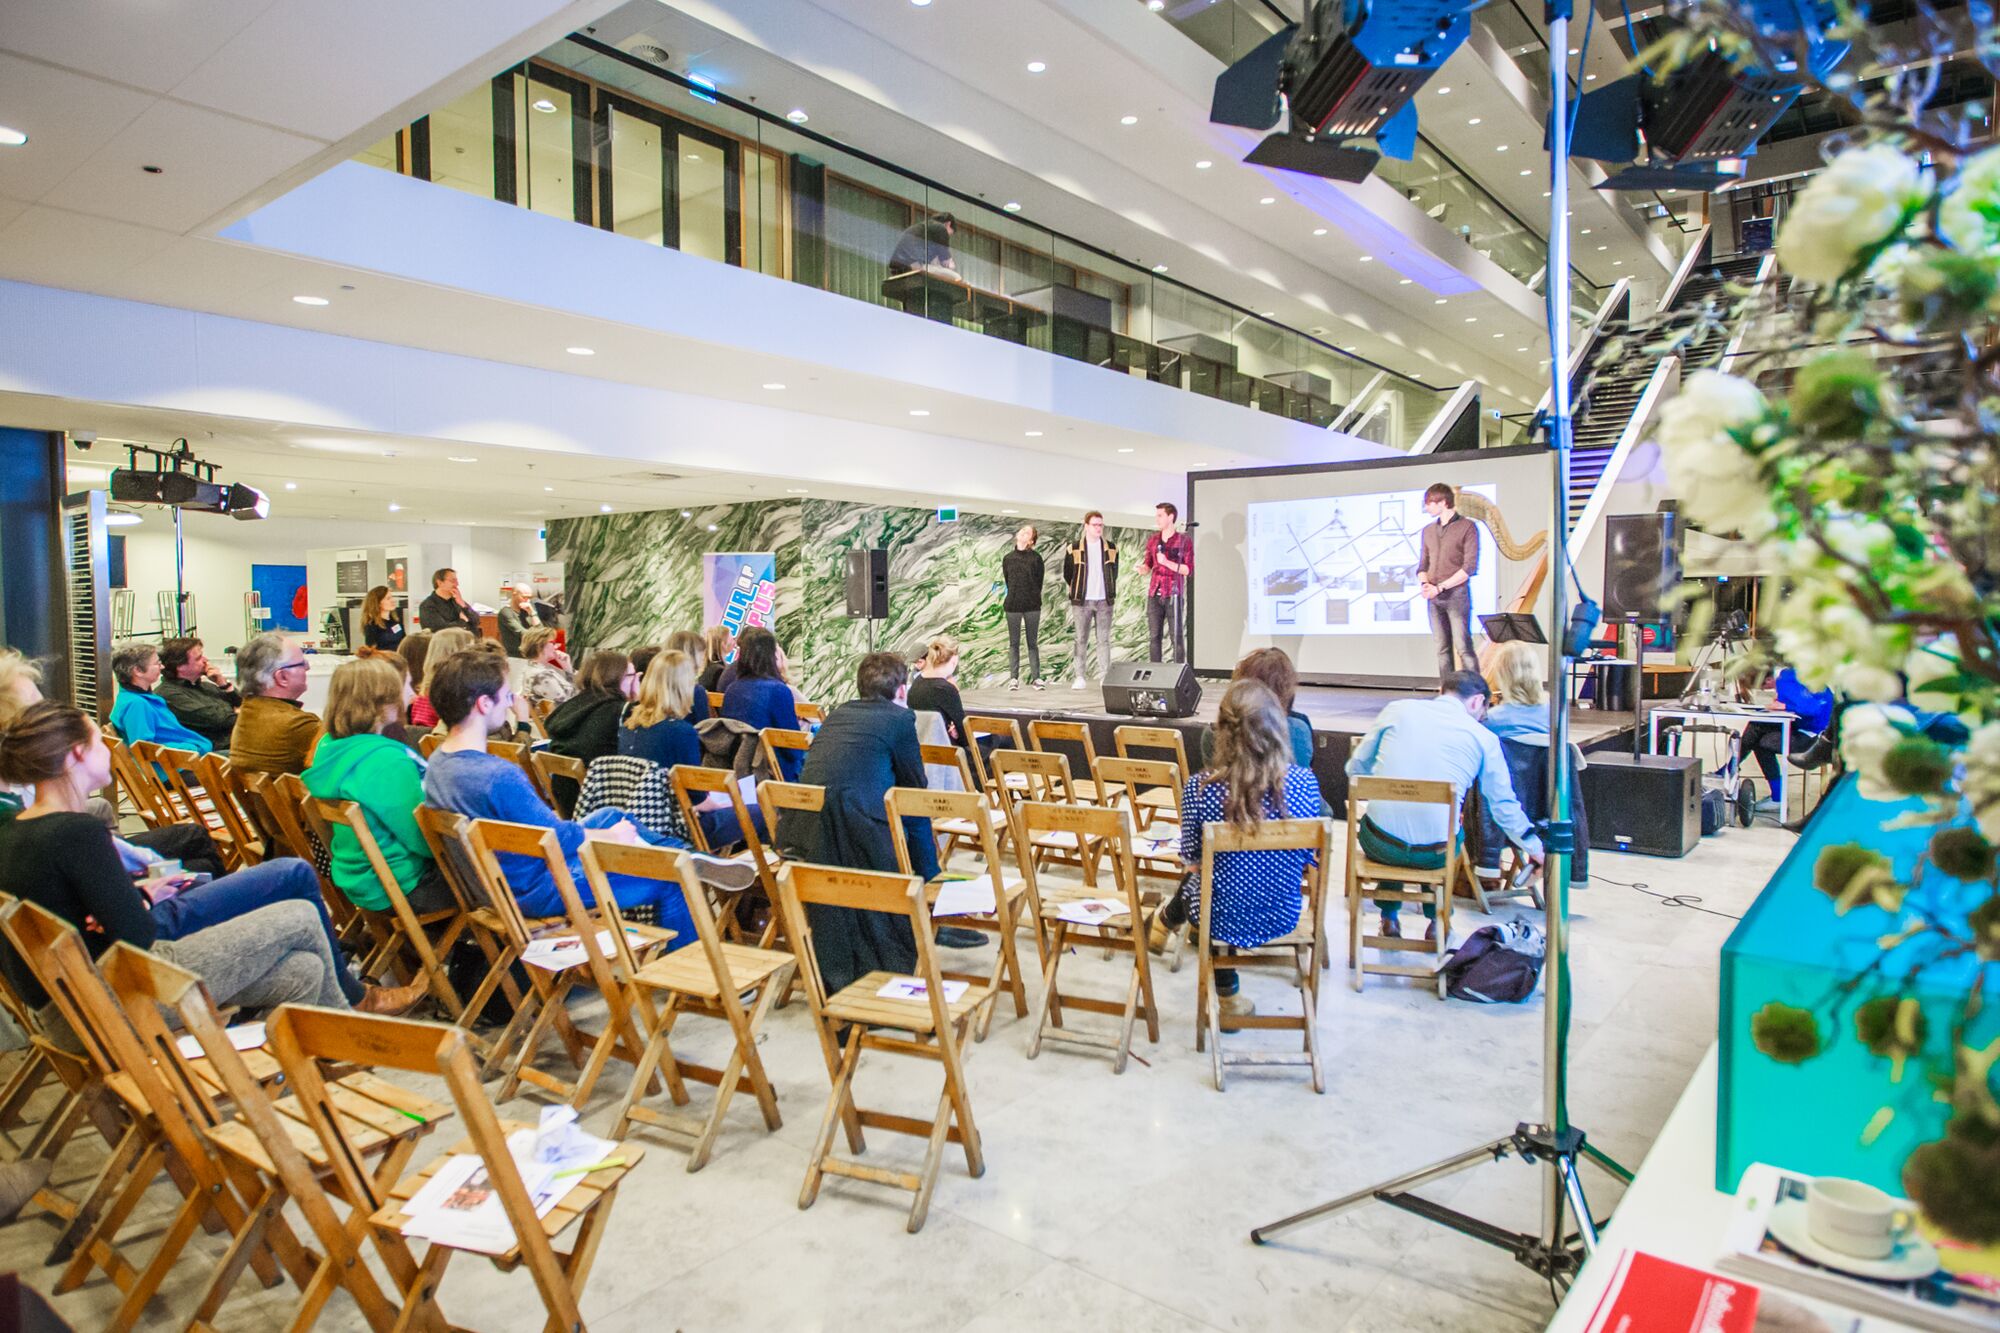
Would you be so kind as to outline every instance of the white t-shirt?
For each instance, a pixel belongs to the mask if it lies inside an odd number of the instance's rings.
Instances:
[[[1086,557],[1087,573],[1084,601],[1106,601],[1105,585],[1103,571],[1103,544],[1100,539],[1086,538]]]

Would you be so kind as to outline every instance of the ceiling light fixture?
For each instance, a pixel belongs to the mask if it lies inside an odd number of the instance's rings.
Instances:
[[[926,409],[911,409],[908,414],[913,417],[927,417],[931,415],[930,411]]]
[[[1314,229],[1312,234],[1315,236],[1322,236],[1327,234],[1328,230],[1329,229],[1322,227]]]
[[[387,506],[388,512],[400,512],[402,507],[399,503],[391,502]]]
[[[1496,145],[1496,152],[1504,152],[1508,151],[1509,145],[1504,144]]]
[[[609,503],[599,505],[600,513],[611,513],[613,508]]]
[[[706,528],[707,531],[712,533],[718,531],[718,525],[714,524],[709,524]]]
[[[1370,255],[1363,255],[1358,257],[1357,262],[1363,263],[1372,262],[1374,256]]]
[[[138,524],[142,522],[141,516],[134,512],[119,510],[107,511],[104,521],[107,526],[128,526]]]
[[[1532,175],[1532,169],[1522,169],[1519,174],[1524,177]]]
[[[1164,273],[1168,271],[1168,266],[1163,263],[1154,265],[1152,271],[1156,273]]]
[[[595,355],[595,349],[581,346],[570,346],[565,349],[568,354],[586,357]]]
[[[289,482],[284,483],[284,489],[289,490],[297,490],[297,482]]]
[[[787,120],[795,124],[804,124],[810,119],[808,114],[803,108],[794,108],[787,113]]]
[[[1044,432],[1040,430],[1030,430],[1025,432],[1025,436],[1029,438],[1038,438],[1043,436]]]
[[[1003,206],[1003,210],[1010,213],[1017,213],[1022,210],[1022,205],[1017,201],[1008,201]]]
[[[1398,285],[1411,285],[1412,280],[1408,278],[1400,278]]]
[[[1047,66],[1045,62],[1039,60],[1029,61],[1026,67],[1028,72],[1032,74],[1039,74],[1045,72]]]
[[[1447,299],[1441,297],[1435,299],[1434,304],[1439,305],[1443,305],[1447,303]]]
[[[1120,447],[1116,451],[1121,454],[1129,454],[1134,452],[1134,447]]]
[[[0,126],[0,146],[11,147],[24,146],[28,141],[28,135],[23,131],[5,126]]]
[[[1477,126],[1482,123],[1482,118],[1476,116],[1471,118],[1467,122],[1469,126]]]
[[[292,299],[295,303],[312,307],[323,307],[330,304],[329,298],[309,295],[295,295]]]
[[[1134,115],[1126,115],[1120,118],[1120,124],[1126,126],[1131,126],[1136,124],[1139,118]]]
[[[1435,90],[1438,95],[1444,95],[1449,94],[1453,89],[1449,86],[1443,86]]]
[[[462,464],[473,464],[478,462],[477,457],[463,456],[447,456],[449,461]]]
[[[1208,159],[1196,160],[1194,165],[1196,170],[1207,170],[1212,166],[1212,162]]]
[[[911,0],[911,4],[916,7],[928,7],[932,0]]]
[[[1269,205],[1275,203],[1275,197],[1268,196],[1260,198],[1259,203],[1261,205]]]
[[[1477,316],[1472,317],[1466,317],[1465,322],[1469,324],[1477,322]]]
[[[783,383],[777,382],[767,382],[762,385],[762,388],[767,391],[781,391],[785,390],[787,386]]]
[[[546,486],[543,488],[545,493],[553,493],[555,488],[552,486]]]
[[[557,109],[556,103],[546,97],[534,101],[531,105],[534,111],[545,114],[554,113]]]
[[[806,488],[787,488],[787,494],[801,495],[808,494],[809,490]]]

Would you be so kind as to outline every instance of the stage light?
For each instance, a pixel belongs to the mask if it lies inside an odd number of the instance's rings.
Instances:
[[[225,501],[225,510],[231,517],[241,521],[261,520],[269,515],[269,497],[256,488],[240,483],[230,485]]]

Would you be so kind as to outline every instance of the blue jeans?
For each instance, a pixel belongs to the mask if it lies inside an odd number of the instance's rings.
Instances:
[[[1357,841],[1362,851],[1370,860],[1417,869],[1438,869],[1445,865],[1445,844],[1410,844],[1382,830],[1364,816],[1357,829]],[[1394,900],[1375,900],[1384,922],[1393,922],[1399,919],[1401,903]],[[1435,906],[1426,900],[1421,906],[1426,919],[1435,919]],[[1400,891],[1402,883],[1383,881],[1379,887]]]
[[[658,925],[677,932],[670,949],[678,949],[697,942],[695,929],[678,886],[649,878],[612,874],[607,876],[615,900],[621,908],[649,905],[655,909]],[[587,829],[609,828],[630,818],[622,811],[610,806],[594,811],[579,822]],[[686,841],[653,832],[634,819],[633,826],[647,845],[684,849],[690,846]],[[570,871],[580,897],[586,905],[595,905],[591,885],[576,862],[571,861]]]
[[[295,899],[311,904],[316,911],[334,959],[339,962],[338,981],[350,1003],[358,1003],[367,988],[347,964],[326,909],[317,874],[309,863],[296,858],[279,858],[237,871],[153,905],[151,909],[157,939],[174,941],[224,923],[280,901]]]
[[[705,839],[711,848],[720,848],[746,841],[734,808],[729,806],[697,811]],[[761,808],[754,806],[745,806],[760,841],[768,841]]]

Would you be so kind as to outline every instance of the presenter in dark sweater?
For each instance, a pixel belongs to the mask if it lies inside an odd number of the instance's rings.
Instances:
[[[1420,558],[1417,573],[1420,594],[1430,603],[1430,619],[1438,647],[1440,680],[1459,670],[1476,670],[1477,660],[1471,637],[1471,593],[1468,580],[1478,569],[1479,546],[1476,523],[1456,514],[1454,489],[1439,482],[1427,488],[1424,498],[1424,512],[1436,522],[1425,525],[1420,541]]]
[[[479,617],[461,595],[457,572],[449,567],[434,571],[432,578],[433,593],[419,605],[419,620],[422,629],[432,632],[454,627],[467,629],[477,638],[480,633]]]
[[[1033,524],[1022,525],[1014,536],[1014,548],[1003,557],[1002,568],[1005,591],[1003,607],[1008,627],[1010,664],[1009,689],[1018,690],[1022,683],[1020,664],[1021,641],[1025,633],[1029,657],[1028,682],[1033,689],[1043,689],[1039,659],[1039,631],[1045,570],[1043,558],[1035,548],[1039,533]]]

